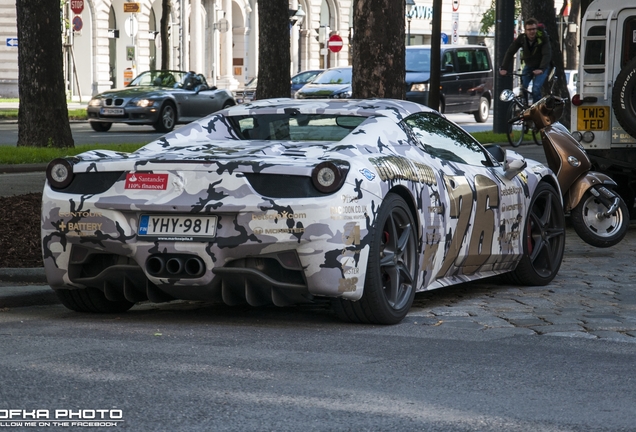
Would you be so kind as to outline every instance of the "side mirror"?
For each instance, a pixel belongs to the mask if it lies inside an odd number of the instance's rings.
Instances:
[[[500,146],[496,144],[491,145],[485,146],[486,150],[500,163],[504,163],[506,159],[506,154],[505,149],[504,149]]]
[[[454,69],[452,64],[447,64],[443,66],[441,71],[447,73],[453,72]]]
[[[523,157],[519,154],[515,152],[509,152],[505,151],[504,172],[504,176],[509,180],[511,180],[517,175],[521,172],[527,167],[527,163]]]

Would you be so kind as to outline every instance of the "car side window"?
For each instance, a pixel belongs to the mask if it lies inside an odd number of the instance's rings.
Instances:
[[[434,157],[453,162],[481,166],[492,166],[492,160],[474,138],[453,123],[434,113],[419,113],[406,118],[405,123],[411,131],[419,147],[424,151]]]
[[[456,55],[457,53],[457,57],[459,68],[459,72],[470,72],[476,70],[474,66],[475,61],[474,58],[474,50],[457,50]]]
[[[443,68],[446,68],[448,65],[452,66],[454,72],[456,70],[453,58],[452,53],[451,51],[445,51],[443,55],[442,62]]]
[[[489,58],[488,53],[484,50],[476,50],[475,53],[476,62],[475,64],[476,68],[473,70],[480,71],[487,71],[491,69],[491,67],[489,63]]]

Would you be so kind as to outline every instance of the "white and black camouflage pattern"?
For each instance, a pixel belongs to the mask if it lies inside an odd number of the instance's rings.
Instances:
[[[418,104],[392,100],[277,100],[256,101],[221,111],[176,130],[130,154],[105,150],[91,151],[72,158],[74,173],[94,189],[55,190],[46,182],[42,206],[42,239],[44,263],[49,284],[55,289],[81,289],[90,286],[111,292],[117,289],[133,300],[162,299],[145,293],[165,293],[165,299],[222,299],[231,304],[246,302],[257,305],[269,302],[281,305],[310,300],[315,296],[339,297],[356,300],[362,297],[375,219],[384,197],[390,192],[399,193],[412,208],[418,229],[419,269],[417,291],[428,290],[513,270],[521,257],[523,229],[533,191],[542,178],[555,175],[545,166],[531,160],[524,171],[509,181],[505,178],[502,165],[486,166],[467,165],[432,156],[417,146],[404,118],[419,112],[434,112]],[[291,109],[304,113],[337,113],[367,116],[366,120],[340,141],[241,141],[226,117],[263,113],[286,113]],[[257,193],[249,181],[268,182],[268,176],[296,176],[289,179],[309,178],[315,166],[327,160],[350,165],[343,185],[336,193],[305,197],[275,198]],[[182,235],[144,238],[138,234],[141,215],[217,216],[216,235],[212,238],[199,238]],[[150,256],[197,257],[205,269],[199,276],[154,276],[147,270]],[[165,180],[165,189],[132,189],[126,185],[139,175]],[[108,172],[116,179],[102,191],[96,191],[99,179]]]

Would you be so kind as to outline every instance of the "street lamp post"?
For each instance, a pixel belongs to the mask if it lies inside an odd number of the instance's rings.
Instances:
[[[415,6],[415,4],[414,0],[405,0],[406,11],[407,23],[407,45],[411,45],[411,33],[410,29],[411,27],[412,11]]]

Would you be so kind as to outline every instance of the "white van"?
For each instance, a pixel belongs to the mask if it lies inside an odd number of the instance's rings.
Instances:
[[[588,7],[581,24],[581,37],[578,82],[578,91],[572,99],[573,106],[571,127],[573,134],[585,148],[594,164],[594,169],[610,175],[619,185],[618,191],[628,205],[632,218],[636,217],[634,202],[636,195],[636,3],[623,0],[595,0]]]

